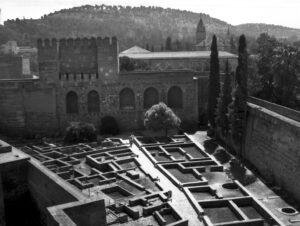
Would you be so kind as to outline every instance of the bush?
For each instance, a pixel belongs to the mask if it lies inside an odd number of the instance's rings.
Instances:
[[[241,162],[236,159],[232,159],[230,162],[230,166],[229,170],[232,178],[237,180],[243,184],[245,186],[255,182],[257,178],[254,174],[246,169]]]
[[[222,148],[217,148],[213,154],[216,159],[222,164],[229,162],[229,161],[231,158],[231,157],[224,148],[220,147]]]
[[[94,125],[90,123],[78,122],[71,122],[69,127],[66,128],[64,140],[66,142],[73,143],[84,142],[88,141],[89,142],[95,141],[97,137],[96,130],[95,126]]]
[[[119,127],[114,117],[110,116],[106,116],[101,119],[101,125],[100,130],[102,134],[108,134],[115,135],[119,134]]]
[[[214,139],[208,139],[210,140],[206,140],[204,141],[204,145],[205,151],[206,151],[210,154],[211,154],[215,151],[218,146],[218,144],[216,140]]]

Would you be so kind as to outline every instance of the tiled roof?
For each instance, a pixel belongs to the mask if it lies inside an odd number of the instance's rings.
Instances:
[[[143,53],[147,53],[151,52],[138,46],[134,46],[120,53],[120,55],[123,54],[133,54]]]
[[[119,54],[120,58],[122,56],[126,56],[133,59],[173,59],[192,58],[210,58],[211,51],[180,51],[178,52],[158,52],[138,53],[125,53],[123,52]],[[228,52],[223,51],[219,51],[219,58],[237,58],[237,56]]]

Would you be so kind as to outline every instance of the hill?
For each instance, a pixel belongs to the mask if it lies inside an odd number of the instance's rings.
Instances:
[[[171,36],[173,41],[179,40],[183,43],[194,43],[196,27],[200,17],[203,19],[208,35],[215,33],[219,36],[224,36],[229,28],[230,33],[234,35],[244,33],[256,36],[264,29],[260,28],[255,30],[255,26],[251,26],[251,32],[248,33],[249,25],[240,25],[236,27],[229,24],[223,21],[213,18],[206,14],[201,14],[173,9],[166,9],[158,7],[127,7],[117,6],[97,5],[93,6],[89,5],[79,7],[75,7],[70,9],[65,9],[51,13],[35,20],[31,19],[23,19],[9,20],[5,22],[4,26],[0,26],[0,44],[10,40],[14,40],[18,41],[19,45],[36,45],[36,38],[48,38],[106,36],[117,36],[120,43],[121,50],[136,45],[145,47],[147,43],[156,50],[160,49],[161,45],[165,43],[166,37]],[[300,37],[299,30],[281,27],[280,28],[279,36],[284,33]],[[274,30],[278,29],[274,26]]]
[[[248,36],[252,36],[257,37],[262,33],[267,33],[272,36],[276,37],[278,39],[286,39],[292,42],[294,42],[300,39],[300,29],[290,28],[282,26],[276,25],[265,24],[259,23],[260,24],[252,23],[246,23],[248,24],[243,24],[235,26],[237,32],[239,33],[243,33]]]

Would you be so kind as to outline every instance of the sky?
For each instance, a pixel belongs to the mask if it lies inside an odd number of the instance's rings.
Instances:
[[[43,15],[65,8],[89,4],[92,5],[99,5],[104,4],[109,5],[138,6],[142,5],[147,6],[159,6],[165,8],[172,8],[192,11],[198,13],[204,13],[216,18],[227,22],[233,25],[236,25],[246,23],[264,23],[280,25],[296,28],[300,28],[300,0],[100,0],[19,0],[0,0],[1,18],[1,25],[6,19],[24,18],[39,18]]]

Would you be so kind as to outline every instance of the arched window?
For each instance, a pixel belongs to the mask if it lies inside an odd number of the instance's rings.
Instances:
[[[120,101],[120,109],[128,110],[129,109],[134,109],[135,107],[135,100],[134,93],[131,89],[127,88],[124,88],[120,93],[120,97],[119,95]]]
[[[71,91],[67,93],[66,98],[66,113],[69,114],[74,114],[78,113],[78,98],[77,94],[73,91]]]
[[[179,109],[183,107],[183,93],[180,87],[174,86],[173,87],[169,89],[168,94],[168,106],[171,108],[175,108]]]
[[[100,110],[99,96],[97,92],[93,90],[88,93],[88,112],[91,113],[98,113]]]
[[[153,105],[158,103],[159,101],[159,96],[158,92],[155,88],[151,87],[149,88],[147,88],[144,93],[144,108],[147,109],[151,107]]]

